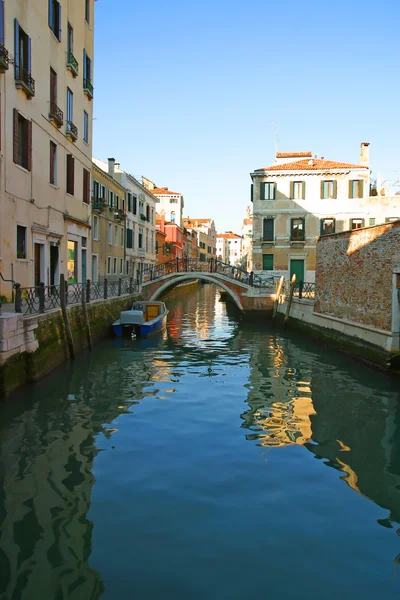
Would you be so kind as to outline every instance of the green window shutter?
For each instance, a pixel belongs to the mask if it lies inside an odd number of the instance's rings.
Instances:
[[[336,199],[337,199],[337,182],[335,179],[333,182],[333,198]]]
[[[364,182],[365,181],[361,180],[359,182],[359,197],[362,198],[363,198],[364,194]]]
[[[273,270],[274,260],[274,255],[272,254],[264,254],[263,257],[263,270]]]
[[[274,219],[269,218],[265,218],[264,220],[263,218],[263,240],[266,241],[273,241],[274,237]]]
[[[261,182],[260,185],[260,200],[265,200],[265,182]]]
[[[351,180],[349,180],[349,192],[348,194],[349,198],[353,198],[353,192],[352,194],[353,190],[353,181]]]
[[[290,199],[294,199],[294,182],[290,182]]]
[[[302,183],[302,199],[305,200],[306,192],[306,183],[304,180]]]
[[[272,197],[269,199],[274,200],[275,200],[276,196],[276,185],[274,182],[272,185]]]
[[[322,179],[320,186],[320,198],[323,199],[324,197],[324,182]]]

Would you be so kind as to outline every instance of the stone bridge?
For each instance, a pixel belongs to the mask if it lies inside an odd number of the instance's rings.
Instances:
[[[255,287],[244,281],[222,273],[210,271],[194,271],[189,271],[165,273],[154,277],[150,280],[143,282],[141,288],[142,295],[145,300],[154,300],[158,299],[168,290],[186,281],[195,280],[205,281],[215,284],[226,291],[239,310],[246,314],[251,314],[251,311],[272,311],[273,303],[275,299],[275,290],[273,284],[262,287]]]

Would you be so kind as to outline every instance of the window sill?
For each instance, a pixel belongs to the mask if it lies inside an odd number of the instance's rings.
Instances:
[[[49,27],[49,29],[51,33],[54,38],[54,39],[57,43],[61,43],[61,40],[57,38],[57,37],[53,30]]]
[[[20,263],[27,263],[31,261],[27,258],[24,259],[20,258],[16,258],[16,261]]]
[[[72,194],[68,192],[66,192],[66,195],[71,197],[74,198],[75,197],[74,194]]]
[[[61,189],[60,188],[60,187],[55,184],[53,184],[49,182],[49,186],[57,190]]]
[[[85,145],[89,146],[89,142],[84,139],[81,140],[83,141]]]
[[[22,171],[28,174],[31,172],[28,169],[17,163],[14,163],[15,166]]]

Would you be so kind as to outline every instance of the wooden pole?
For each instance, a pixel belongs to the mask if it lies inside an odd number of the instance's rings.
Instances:
[[[82,307],[84,315],[85,326],[87,337],[88,346],[89,350],[92,350],[92,341],[90,325],[88,317],[87,307],[86,300],[86,291],[83,285],[82,287]]]
[[[63,273],[60,276],[60,298],[62,314],[64,322],[66,333],[70,357],[71,360],[74,360],[75,356],[73,341],[72,333],[70,323],[66,306],[66,292],[65,279]]]
[[[284,281],[284,276],[281,276],[281,277],[278,284],[276,294],[276,298],[274,304],[272,319],[275,320],[277,313],[280,298]]]
[[[284,330],[286,330],[291,306],[295,287],[296,283],[296,276],[294,273],[290,284],[290,289],[289,296],[286,313],[284,321]]]

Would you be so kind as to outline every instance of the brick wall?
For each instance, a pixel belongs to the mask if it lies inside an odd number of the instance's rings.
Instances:
[[[315,312],[333,316],[391,332],[392,312],[393,269],[398,259],[400,248],[400,221],[393,223],[321,237],[317,244],[316,278],[317,298],[315,305]]]

